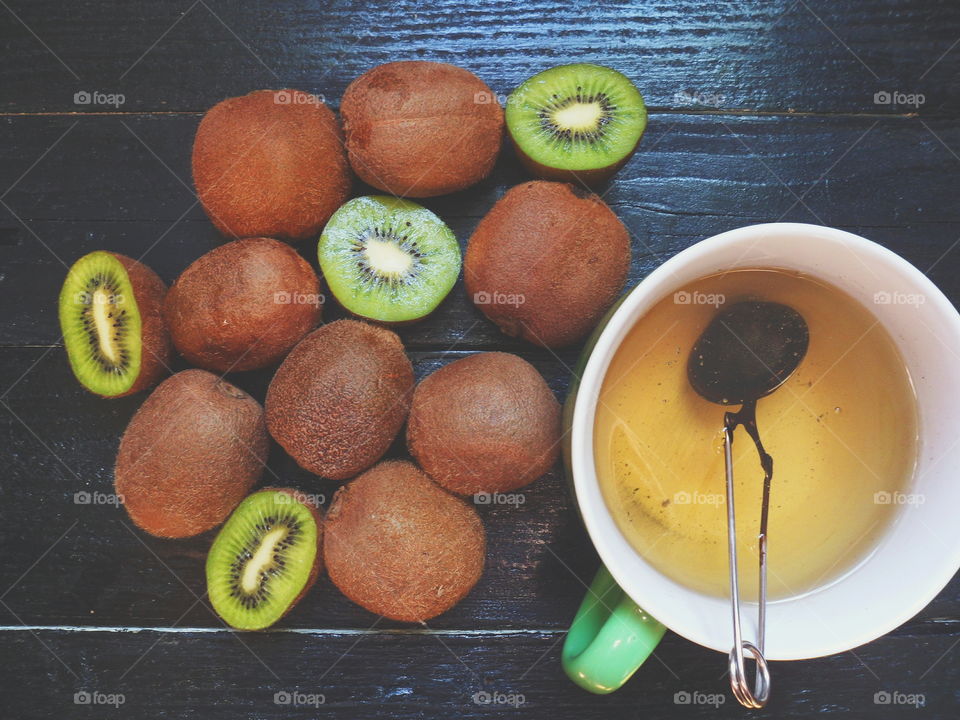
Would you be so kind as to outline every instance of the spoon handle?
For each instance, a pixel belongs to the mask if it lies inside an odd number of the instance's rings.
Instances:
[[[726,497],[731,597],[734,637],[734,645],[729,654],[729,667],[731,687],[734,695],[743,706],[750,708],[762,708],[769,698],[770,684],[769,670],[763,654],[766,606],[766,520],[769,495],[769,483],[772,472],[772,462],[758,443],[765,472],[765,482],[761,525],[760,550],[759,647],[743,640],[740,615],[740,601],[737,556],[732,448],[735,428],[741,420],[739,416],[746,408],[739,413],[727,413],[725,418],[724,435],[724,449],[726,484]],[[746,676],[744,650],[756,661],[755,687],[751,690]]]

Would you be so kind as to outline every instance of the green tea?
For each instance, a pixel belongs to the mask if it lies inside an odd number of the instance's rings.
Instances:
[[[838,578],[868,556],[895,515],[897,502],[911,479],[918,447],[915,396],[908,372],[890,335],[867,308],[840,290],[805,275],[774,269],[745,269],[704,277],[661,300],[637,322],[616,352],[602,386],[595,421],[595,460],[605,502],[624,536],[651,565],[683,585],[710,595],[728,596],[729,584],[722,426],[725,408],[701,398],[689,384],[686,368],[691,347],[718,310],[726,304],[750,299],[785,303],[800,312],[809,326],[810,344],[804,360],[780,389],[757,402],[757,420],[765,447],[774,459],[769,526],[768,592],[771,599],[801,594]],[[740,589],[746,598],[757,597],[757,546],[763,474],[755,447],[741,428],[733,442]]]

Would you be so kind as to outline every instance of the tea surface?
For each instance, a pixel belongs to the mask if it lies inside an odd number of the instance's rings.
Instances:
[[[894,516],[897,496],[910,481],[915,461],[917,437],[915,398],[910,378],[892,339],[867,308],[837,289],[802,275],[773,269],[747,269],[702,278],[659,302],[632,329],[613,358],[600,394],[595,423],[595,458],[605,502],[625,537],[648,562],[679,583],[708,595],[729,595],[722,427],[724,411],[738,409],[714,404],[697,395],[687,380],[687,359],[691,348],[719,307],[746,299],[784,303],[799,311],[809,325],[810,341],[806,357],[784,385],[757,403],[757,421],[763,443],[774,460],[769,527],[768,592],[771,599],[801,594],[839,577],[866,558]],[[737,431],[733,447],[741,592],[746,599],[757,598],[757,547],[763,474],[755,447],[742,428]]]

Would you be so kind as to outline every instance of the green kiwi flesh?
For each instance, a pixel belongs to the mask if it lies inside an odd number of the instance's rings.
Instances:
[[[303,496],[292,490],[269,488],[250,495],[238,506],[217,535],[207,557],[206,572],[209,598],[216,612],[232,627],[247,630],[263,629],[273,624],[291,609],[314,582],[319,572],[321,560],[322,527],[317,509],[301,501]]]
[[[641,94],[629,79],[620,73],[607,67],[590,64],[570,64],[547,69],[523,82],[509,97],[505,114],[508,130],[523,162],[536,176],[546,179],[564,180],[579,175],[586,180],[603,180],[621,167],[633,153],[646,127],[647,111]]]
[[[169,347],[158,311],[166,289],[161,280],[148,268],[129,258],[104,251],[95,251],[79,259],[70,269],[59,296],[58,313],[65,346],[72,370],[82,385],[92,392],[108,398],[136,392],[160,378],[169,355]]]
[[[461,258],[458,242],[453,232],[438,216],[416,203],[388,196],[366,196],[353,199],[336,211],[321,235],[318,245],[319,264],[331,292],[348,311],[360,317],[387,323],[411,322],[430,314],[452,289],[460,272]]]

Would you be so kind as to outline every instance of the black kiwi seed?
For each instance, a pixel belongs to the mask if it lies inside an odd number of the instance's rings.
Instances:
[[[391,227],[385,229],[375,226],[358,233],[355,241],[350,250],[359,256],[356,264],[366,280],[376,285],[395,287],[410,283],[415,279],[422,268],[426,254],[420,251],[416,241],[410,241],[409,235],[401,235]],[[383,275],[367,263],[365,253],[370,238],[385,242],[391,242],[413,259],[410,269],[403,276],[391,275]],[[409,220],[406,225],[410,225]]]
[[[542,108],[538,114],[540,125],[544,131],[551,133],[557,137],[568,141],[593,143],[599,141],[603,136],[603,129],[610,121],[616,109],[616,105],[611,103],[607,95],[602,92],[584,96],[579,86],[575,95],[565,97],[561,100],[557,100]],[[553,114],[573,104],[585,104],[596,103],[600,105],[600,114],[595,128],[588,130],[573,130],[558,126],[553,119]],[[560,97],[554,94],[554,98]]]

